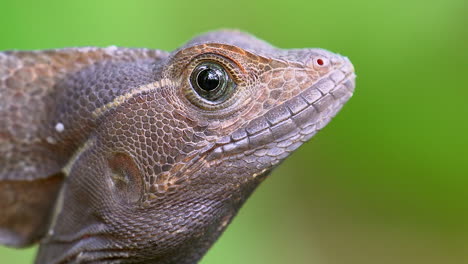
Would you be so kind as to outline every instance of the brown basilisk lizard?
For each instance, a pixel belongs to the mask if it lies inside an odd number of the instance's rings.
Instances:
[[[0,53],[0,243],[11,246],[20,247],[40,242],[36,263],[197,263],[226,227],[246,199],[272,169],[329,122],[353,93],[355,76],[353,66],[347,58],[321,49],[278,49],[250,35],[235,31],[218,31],[199,36],[173,52],[112,47],[104,48],[73,48],[43,51],[6,51]]]

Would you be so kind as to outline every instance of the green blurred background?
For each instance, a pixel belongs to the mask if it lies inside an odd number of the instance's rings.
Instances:
[[[265,181],[246,204],[232,224],[203,260],[202,264],[225,263],[310,263],[314,264],[419,263],[468,263],[468,5],[466,0],[398,0],[384,1],[364,0],[342,1],[183,1],[34,1],[26,2],[1,0],[0,5],[0,50],[17,49],[42,49],[81,46],[105,46],[112,45],[172,50],[199,33],[218,28],[240,28],[283,48],[321,47],[349,56],[357,71],[357,86],[355,95],[333,121],[311,141],[297,151]],[[0,263],[31,263],[36,249],[18,250],[0,248]]]

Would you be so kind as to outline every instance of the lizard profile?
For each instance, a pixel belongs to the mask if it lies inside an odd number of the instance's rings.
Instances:
[[[18,248],[40,242],[36,263],[135,263],[182,264],[197,263],[227,226],[243,203],[271,170],[330,121],[352,95],[355,84],[354,68],[347,58],[321,49],[278,49],[250,35],[236,31],[215,31],[195,38],[182,47],[170,53],[157,50],[110,47],[106,48],[73,48],[43,51],[0,51],[0,243]]]

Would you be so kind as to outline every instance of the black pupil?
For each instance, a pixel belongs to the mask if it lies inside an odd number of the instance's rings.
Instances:
[[[204,69],[198,74],[197,78],[197,82],[200,88],[206,91],[210,91],[214,90],[219,86],[220,80],[220,73],[217,71],[213,69]]]

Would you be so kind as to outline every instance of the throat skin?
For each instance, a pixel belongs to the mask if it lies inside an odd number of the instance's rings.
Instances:
[[[198,262],[227,227],[246,200],[267,175],[293,152],[329,123],[353,94],[355,83],[354,67],[347,57],[321,49],[279,49],[249,34],[231,29],[201,34],[172,52],[114,47],[102,48],[74,48],[40,51],[0,51],[0,193],[0,205],[5,209],[0,212],[0,244],[21,248],[39,242],[39,250],[35,263],[122,263],[193,264]],[[209,82],[197,76],[211,73]]]

